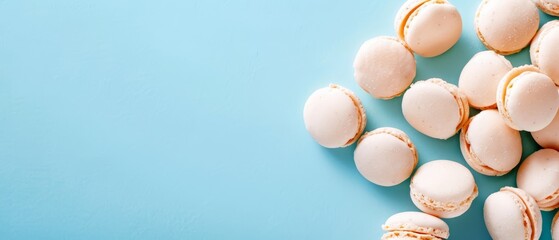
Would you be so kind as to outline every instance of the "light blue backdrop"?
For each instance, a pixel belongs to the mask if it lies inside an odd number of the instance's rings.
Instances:
[[[388,216],[400,211],[416,210],[408,195],[409,180],[396,187],[384,188],[366,182],[356,171],[352,158],[354,146],[343,149],[325,149],[316,144],[305,130],[302,117],[303,105],[308,95],[331,82],[353,89],[363,101],[368,115],[368,130],[383,126],[397,127],[408,133],[419,149],[420,163],[438,159],[450,159],[465,164],[460,152],[457,136],[445,141],[431,139],[413,130],[402,117],[400,97],[389,101],[372,99],[352,79],[352,60],[361,43],[369,38],[381,35],[393,35],[393,18],[402,1],[246,1],[242,0],[222,1],[134,1],[112,0],[86,1],[0,0],[0,239],[379,239],[382,233],[380,226]],[[463,35],[455,47],[440,57],[429,59],[418,58],[418,79],[441,77],[455,84],[463,66],[473,54],[484,49],[473,32],[473,18],[478,1],[453,1],[462,14],[464,25]],[[502,186],[514,185],[515,172],[499,178],[475,175],[481,193],[465,216],[448,220],[452,239],[489,239],[482,217],[483,199]],[[538,149],[530,136],[523,133],[524,156]],[[526,50],[509,58],[516,66],[530,62]],[[549,239],[549,224],[553,213],[545,213],[543,239]],[[542,15],[542,24],[552,18]]]

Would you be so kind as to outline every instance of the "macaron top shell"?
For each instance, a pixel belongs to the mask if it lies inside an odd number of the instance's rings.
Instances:
[[[399,95],[412,83],[416,73],[416,63],[412,52],[409,51],[401,41],[393,37],[388,37],[384,36],[374,38],[365,42],[360,48],[356,56],[353,64],[354,68],[354,76],[358,84],[367,92],[376,98],[389,99]]]
[[[517,183],[518,187],[524,190],[534,198],[542,210],[551,210],[558,207],[559,203],[559,152],[552,149],[542,149],[535,152],[526,158],[521,165],[518,171],[517,178]]]
[[[385,231],[409,231],[417,233],[426,234],[436,237],[446,239],[450,236],[450,231],[448,225],[442,220],[438,218],[428,214],[420,212],[402,212],[394,215],[388,218],[385,223],[382,227]]]
[[[321,145],[328,148],[344,147],[350,145],[356,141],[365,128],[366,120],[365,111],[359,99],[350,91],[338,85],[332,84],[328,87],[315,91],[307,100],[304,107],[304,120],[306,128],[314,139]]]
[[[559,94],[552,80],[544,74],[540,73],[536,67],[529,65],[514,68],[502,78],[499,84],[497,92],[497,103],[499,111],[508,125],[517,130],[538,131],[550,124],[559,108]]]
[[[545,148],[551,148],[557,150],[559,150],[559,112],[558,110],[555,117],[550,124],[543,129],[538,131],[532,132],[531,134],[536,142],[542,147]]]
[[[532,63],[541,70],[541,72],[549,76],[553,80],[556,85],[559,85],[559,64],[558,66],[559,58],[559,20],[553,20],[543,25],[534,38],[531,45],[530,51],[530,55]]]
[[[412,179],[412,187],[418,192],[428,196],[432,199],[439,202],[460,202],[470,197],[475,190],[476,186],[473,176],[467,168],[460,164],[453,161],[445,160],[436,160],[424,164],[418,169]]]
[[[503,120],[497,110],[492,109],[482,111],[477,115],[471,118],[461,132],[460,144],[463,155],[469,165],[475,170],[480,173],[491,176],[498,176],[506,174],[514,168],[521,160],[522,150],[521,137],[519,132],[509,127]]]
[[[539,23],[539,14],[536,5],[530,0],[483,0],[477,11],[475,21],[476,31],[478,36],[482,42],[487,48],[495,51],[500,54],[510,54],[518,52],[528,45],[538,29]]]
[[[559,212],[557,212],[554,217],[552,221],[551,230],[552,240],[559,240],[559,222],[558,224],[557,220],[559,216]]]
[[[454,135],[464,124],[467,121],[469,113],[467,98],[456,86],[437,78],[433,78],[425,81],[419,81],[412,85],[404,94],[402,102],[402,107],[403,115],[410,125],[420,132],[431,137],[441,139],[446,139]]]
[[[474,55],[464,67],[461,73],[458,86],[464,93],[468,97],[468,101],[471,106],[478,109],[496,108],[496,104],[495,93],[500,80],[506,73],[512,69],[511,63],[504,57],[490,50],[480,52]]]
[[[378,185],[385,186],[393,186],[398,184],[409,178],[417,163],[417,152],[415,147],[407,135],[400,130],[393,128],[380,128],[364,134],[359,141],[354,153],[354,158],[357,169],[366,179]]]

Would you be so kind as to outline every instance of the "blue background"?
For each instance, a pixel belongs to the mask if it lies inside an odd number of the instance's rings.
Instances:
[[[394,35],[393,18],[402,1],[259,1],[255,0],[215,1],[134,1],[112,0],[86,1],[0,0],[0,239],[378,239],[382,234],[380,226],[392,213],[416,209],[409,199],[409,180],[395,187],[380,187],[368,182],[356,171],[353,161],[354,146],[343,149],[325,149],[316,144],[304,128],[302,113],[304,102],[313,91],[330,83],[338,83],[355,91],[366,107],[368,119],[367,131],[384,126],[398,127],[408,133],[418,148],[421,164],[436,159],[450,159],[465,164],[460,152],[457,136],[445,141],[432,139],[413,130],[401,115],[401,97],[388,101],[373,99],[357,86],[352,77],[352,60],[362,42],[378,35]],[[461,70],[470,57],[484,48],[475,35],[472,22],[478,1],[453,1],[463,16],[463,34],[458,43],[444,55],[429,59],[418,57],[417,80],[439,77],[456,84]],[[515,171],[503,177],[488,177],[474,173],[481,194],[466,215],[445,221],[451,226],[451,239],[489,239],[482,217],[482,206],[486,197],[503,186],[515,185]],[[523,132],[524,157],[538,148],[529,135]],[[529,63],[528,51],[508,57],[515,66]],[[543,239],[550,239],[549,228],[552,213],[544,213]],[[542,14],[541,25],[552,18]]]

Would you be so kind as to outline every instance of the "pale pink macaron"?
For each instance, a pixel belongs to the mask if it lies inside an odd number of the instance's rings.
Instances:
[[[559,212],[557,212],[554,217],[552,221],[551,230],[552,240],[559,240],[559,222],[558,224],[557,220],[559,216]]]
[[[525,65],[520,67],[514,68],[505,75],[501,80],[497,89],[496,99],[499,112],[507,124],[514,129],[518,130],[533,131],[538,131],[549,125],[555,116],[559,108],[559,94],[552,80],[546,75],[540,72],[538,68],[530,65]]]
[[[360,139],[354,153],[354,158],[356,166],[361,175],[370,181],[378,185],[385,186],[393,186],[399,184],[410,177],[418,161],[417,151],[410,139],[404,132],[398,129],[387,127],[376,129],[363,135]]]
[[[355,94],[349,90],[340,86],[331,83],[328,87],[317,90],[307,99],[304,108],[304,120],[306,128],[316,142],[325,147],[330,148],[336,148],[348,146],[357,141],[364,129],[366,124],[366,114],[361,102]]]
[[[533,0],[540,9],[544,12],[550,15],[557,16],[559,16],[559,0]]]
[[[496,108],[496,104],[495,93],[500,80],[506,73],[512,69],[511,63],[504,57],[490,50],[480,52],[474,55],[464,67],[460,75],[458,86],[466,94],[470,106],[479,109],[483,109]]]
[[[548,126],[541,130],[533,132],[531,134],[536,142],[542,147],[545,148],[551,148],[557,150],[559,150],[559,110],[556,115],[552,121]]]
[[[395,20],[395,29],[398,36],[401,40],[405,41],[412,50],[419,55],[425,57],[432,57],[437,56],[445,52],[453,46],[459,40],[462,30],[462,21],[461,16],[456,7],[445,0],[408,0],[402,5],[397,14]]]
[[[535,4],[530,0],[482,0],[477,10],[475,21],[475,26],[477,34],[482,43],[489,49],[496,51],[497,53],[506,55],[515,53],[520,51],[529,44],[531,40],[538,30],[539,24],[539,13]]]
[[[410,195],[413,202],[421,211],[442,218],[452,218],[460,216],[470,208],[471,204],[478,194],[478,189],[473,176],[467,168],[460,164],[452,161],[444,160],[435,160],[427,163],[418,168],[411,181],[410,188]]]
[[[393,215],[387,219],[385,223],[382,226],[383,230],[388,231],[381,238],[381,240],[401,240],[405,239],[412,240],[433,240],[448,239],[450,235],[450,230],[448,225],[442,220],[434,216],[420,212],[402,212]]]
[[[550,211],[559,207],[559,153],[557,150],[549,149],[542,149],[535,152],[526,158],[521,165],[517,174],[517,186],[525,191],[533,197],[540,208],[545,211]]]
[[[360,87],[374,97],[382,99],[390,99],[400,95],[412,82],[416,74],[416,62],[412,52],[399,40],[393,37],[381,36],[369,40],[362,44],[356,56],[353,64],[354,68],[354,77]]]
[[[559,20],[553,20],[543,25],[534,38],[530,48],[530,55],[532,64],[540,69],[542,73],[546,74],[553,80],[556,85],[559,85]]]
[[[492,239],[499,240],[538,240],[542,231],[542,216],[540,210],[535,201],[531,196],[521,189],[509,187],[504,187],[499,191],[490,195],[486,200],[484,206],[484,218],[487,229]]]
[[[500,176],[505,174],[512,170],[521,160],[522,152],[521,136],[519,132],[509,127],[503,120],[498,111],[494,109],[482,111],[478,114],[470,119],[462,129],[460,136],[460,145],[461,151],[466,161],[473,169],[479,173],[490,176]]]
[[[469,113],[469,108],[466,95],[454,85],[446,82],[438,77],[423,81],[419,81],[412,85],[404,94],[402,102],[402,108],[403,114],[408,123],[418,131],[428,136],[439,139],[446,139],[451,137],[459,131],[468,119]]]

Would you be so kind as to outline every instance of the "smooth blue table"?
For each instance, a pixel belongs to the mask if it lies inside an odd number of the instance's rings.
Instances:
[[[0,0],[0,239],[363,239],[379,239],[382,233],[380,226],[388,216],[400,211],[417,210],[408,197],[409,180],[396,187],[386,188],[367,182],[356,170],[352,158],[355,145],[344,149],[325,149],[316,144],[305,130],[302,117],[303,103],[313,91],[332,82],[353,89],[363,101],[369,117],[367,131],[382,126],[397,127],[407,132],[418,147],[421,164],[436,159],[450,159],[464,164],[456,136],[446,141],[432,139],[413,130],[402,117],[400,97],[389,101],[373,99],[358,87],[352,76],[352,59],[363,40],[380,35],[394,35],[393,18],[402,1],[214,1],[189,0],[135,1],[113,0],[84,1]],[[428,59],[418,57],[418,80],[439,76],[456,84],[461,69],[471,56],[484,48],[473,32],[473,18],[478,1],[452,1],[462,13],[464,32],[457,45],[440,57]],[[490,239],[481,216],[484,199],[502,186],[515,184],[515,171],[503,177],[488,177],[473,173],[481,192],[466,215],[447,221],[451,228],[451,239]],[[523,133],[524,157],[538,148],[528,134]],[[525,50],[508,58],[517,66],[530,62]],[[552,213],[544,213],[544,239],[550,239],[549,228]],[[543,14],[541,24],[552,18]]]

